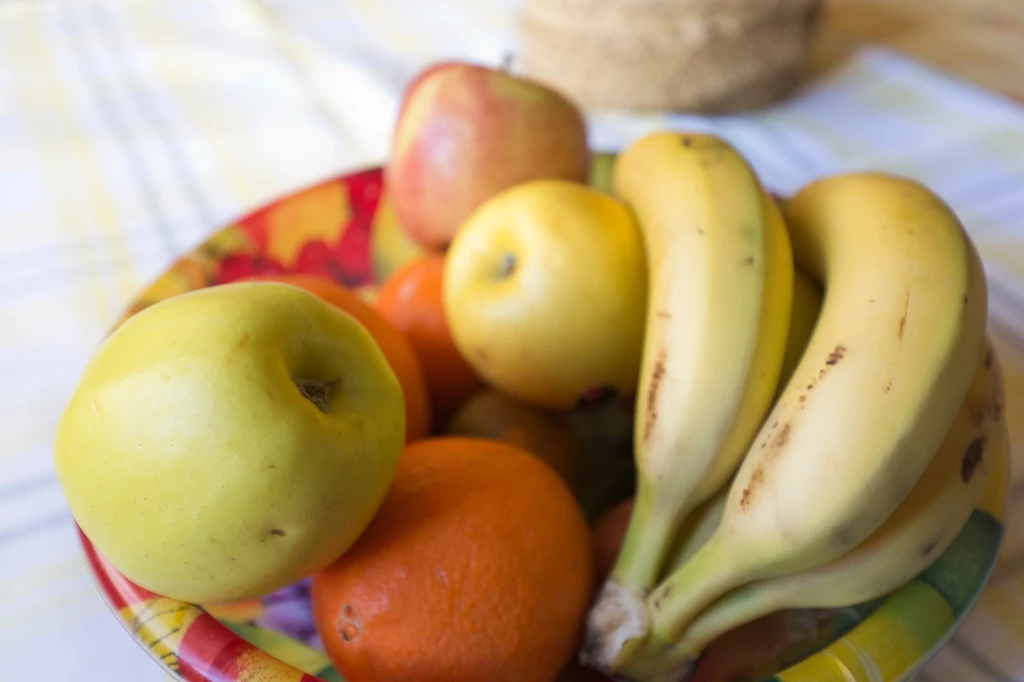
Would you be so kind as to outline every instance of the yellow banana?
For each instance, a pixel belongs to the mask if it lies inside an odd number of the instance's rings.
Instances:
[[[619,558],[589,615],[583,659],[599,662],[605,654],[590,651],[595,643],[608,650],[600,635],[623,621],[623,611],[637,606],[658,580],[676,537],[690,512],[720,489],[732,475],[774,400],[785,350],[792,303],[793,260],[789,239],[780,211],[742,155],[718,136],[660,131],[631,144],[618,158],[613,173],[613,191],[635,211],[645,240],[650,280],[644,349],[635,418],[634,449],[637,474],[636,503]]]
[[[792,312],[783,365],[780,377],[780,392],[790,377],[809,340],[820,311],[822,296],[821,288],[800,268],[795,267],[794,271]],[[667,563],[662,577],[666,576],[682,565],[713,535],[723,515],[729,488],[728,482],[714,496],[702,503],[688,515],[670,554],[672,560]]]
[[[784,354],[792,296],[792,252],[780,211],[741,154],[715,136],[667,132],[650,135],[629,146],[618,158],[613,173],[613,191],[634,209],[643,233],[648,257],[650,289],[634,439],[638,479],[635,511],[610,582],[639,596],[655,584],[686,514],[721,488],[734,471],[773,401]]]
[[[695,658],[712,640],[743,624],[781,609],[839,607],[857,604],[889,594],[921,573],[950,546],[975,508],[990,471],[1006,446],[1005,423],[1001,421],[1002,383],[998,377],[1001,370],[993,348],[987,343],[968,393],[933,460],[894,514],[866,541],[830,563],[810,570],[744,585],[716,602],[693,621],[673,649],[672,662]]]
[[[794,270],[792,312],[783,365],[780,377],[780,392],[790,377],[811,335],[820,310],[822,295],[820,287],[801,269],[797,266]],[[672,560],[666,564],[662,577],[670,574],[688,560],[714,533],[722,518],[729,488],[727,482],[714,496],[702,503],[687,516],[670,553]]]
[[[934,194],[915,181],[879,173],[849,173],[812,182],[785,204],[795,260],[825,289],[823,306],[805,353],[734,476],[719,529],[700,550],[650,593],[641,606],[627,601],[603,621],[607,629],[588,628],[587,649],[592,661],[641,682],[656,668],[695,617],[721,596],[747,582],[803,571],[833,561],[864,541],[889,518],[928,466],[966,395],[982,345],[987,314],[987,287],[979,255],[953,212]]]

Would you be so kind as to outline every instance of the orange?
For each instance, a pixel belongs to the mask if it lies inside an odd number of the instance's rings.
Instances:
[[[351,682],[552,682],[574,656],[594,585],[592,548],[588,526],[569,489],[548,465],[513,445],[476,438],[439,436],[407,445],[390,491],[373,521],[356,543],[332,565],[312,577],[313,618],[327,652],[339,672]]]
[[[431,407],[425,377],[418,358],[409,340],[369,304],[364,301],[359,294],[331,280],[314,275],[296,274],[254,275],[246,279],[260,281],[275,281],[290,284],[306,290],[346,312],[360,322],[372,336],[394,372],[403,390],[406,412],[406,441],[409,442],[427,437],[431,431]]]
[[[410,261],[394,273],[380,288],[376,301],[377,308],[393,325],[406,334],[418,355],[425,373],[437,430],[443,430],[449,419],[463,402],[483,387],[483,383],[463,357],[453,341],[443,306],[442,291],[445,256],[439,253],[431,253]]]
[[[482,437],[505,442],[525,449],[538,457],[554,469],[572,489],[576,484],[579,452],[580,448],[574,431],[559,415],[546,412],[497,391],[487,390],[478,393],[463,404],[452,418],[446,432],[451,434]]]

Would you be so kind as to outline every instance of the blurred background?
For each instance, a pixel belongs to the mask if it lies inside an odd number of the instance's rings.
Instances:
[[[523,65],[519,0],[120,0],[1,0],[0,5],[0,680],[161,680],[166,678],[109,613],[89,578],[51,463],[52,433],[64,403],[96,344],[138,291],[205,236],[263,204],[340,173],[386,162],[400,97],[410,78],[432,61],[451,58],[498,65],[511,54],[513,71]],[[592,146],[613,150],[655,128],[688,126],[715,131],[737,144],[776,192],[787,193],[816,176],[839,170],[877,168],[918,177],[946,198],[963,219],[984,256],[990,279],[992,327],[1007,374],[1008,412],[1016,453],[1024,453],[1024,9],[1018,0],[833,0],[823,5],[798,85],[765,107],[719,114],[690,111],[632,111],[629,106],[587,108]],[[1024,526],[1012,521],[1001,561],[985,596],[963,631],[936,656],[922,680],[1024,680]],[[1024,501],[1024,455],[1017,456],[1014,520]]]

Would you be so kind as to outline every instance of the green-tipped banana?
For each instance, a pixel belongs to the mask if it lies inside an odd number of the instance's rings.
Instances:
[[[834,561],[807,571],[753,583],[735,589],[699,615],[687,628],[669,660],[670,665],[695,658],[714,639],[743,624],[781,609],[840,607],[854,605],[889,594],[921,573],[950,546],[973,511],[990,472],[1006,447],[1005,424],[1000,420],[1001,384],[996,375],[1001,371],[990,344],[978,365],[971,387],[934,459],[892,516],[864,542]]]
[[[684,519],[695,507],[718,491],[735,471],[741,457],[761,425],[775,395],[785,349],[792,298],[793,263],[788,235],[779,210],[743,157],[719,137],[683,133],[655,133],[633,144],[618,157],[613,174],[613,190],[634,209],[646,241],[651,284],[634,438],[638,478],[636,505],[622,550],[608,584],[641,596],[655,585]]]
[[[697,615],[729,590],[753,581],[802,571],[834,561],[865,540],[888,519],[926,469],[965,397],[983,341],[987,312],[987,290],[983,269],[975,249],[953,212],[933,193],[914,181],[879,173],[851,173],[819,180],[805,187],[786,204],[786,217],[797,262],[825,289],[824,303],[807,349],[736,473],[718,530],[700,550],[637,605],[628,601],[619,607],[620,621],[606,620],[607,630],[591,627],[587,636],[592,660],[634,680],[669,679],[649,676]]]

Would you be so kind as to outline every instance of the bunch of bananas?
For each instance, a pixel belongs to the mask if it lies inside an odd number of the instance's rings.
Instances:
[[[813,181],[784,202],[769,194],[741,153],[714,135],[661,132],[637,140],[618,158],[613,172],[612,191],[632,207],[644,232],[650,275],[647,327],[635,425],[636,504],[618,561],[589,614],[581,658],[591,665],[635,682],[682,681],[705,646],[724,632],[779,608],[851,606],[889,593],[920,574],[949,546],[974,510],[989,471],[1006,445],[1000,366],[986,333],[987,287],[982,263],[968,235],[946,203],[918,182],[884,173],[845,173]]]

